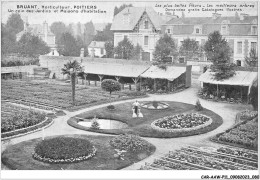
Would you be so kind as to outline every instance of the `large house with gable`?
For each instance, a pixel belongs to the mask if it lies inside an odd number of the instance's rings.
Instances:
[[[135,47],[138,43],[143,49],[142,58],[144,60],[151,61],[153,57],[153,52],[155,48],[157,40],[160,38],[161,30],[161,26],[169,20],[178,16],[172,15],[166,15],[158,14],[153,8],[149,7],[127,7],[124,9],[114,17],[111,29],[114,33],[114,46],[118,46],[116,45],[125,38],[128,38],[132,43]]]
[[[168,33],[175,41],[179,48],[184,39],[188,38],[195,39],[199,45],[203,45],[206,41],[209,34],[215,31],[219,31],[229,44],[232,50],[231,62],[233,62],[239,66],[245,66],[245,61],[244,63],[245,56],[249,56],[250,49],[255,49],[257,52],[258,26],[258,16],[250,16],[246,14],[242,14],[238,15],[236,12],[235,16],[222,17],[220,14],[214,13],[212,17],[185,17],[172,19],[162,26],[162,33]]]

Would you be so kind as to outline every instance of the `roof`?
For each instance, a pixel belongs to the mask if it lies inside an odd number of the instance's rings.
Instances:
[[[137,77],[150,67],[150,65],[138,65],[126,64],[108,63],[91,62],[90,62],[86,61],[88,62],[83,62],[84,70],[85,73],[95,74],[102,75],[114,76],[127,77]]]
[[[145,12],[147,13],[154,26],[156,29],[160,29],[161,24],[165,23],[165,21],[160,17],[162,16],[158,15],[156,11],[151,7],[127,7],[124,9],[114,17],[111,29],[112,30],[116,31],[117,30],[126,30],[130,31],[134,29],[135,25],[136,25],[143,14]],[[129,22],[124,23],[126,17],[129,17]]]
[[[186,67],[172,66],[167,66],[167,69],[165,70],[160,68],[156,66],[151,66],[149,69],[142,74],[141,73],[140,77],[149,78],[167,79],[170,81],[172,81],[177,78],[182,74],[186,72]]]
[[[246,17],[242,20],[241,21],[239,17],[231,16],[221,16],[215,19],[214,19],[211,17],[192,17],[178,18],[174,18],[167,22],[166,24],[191,24],[195,25],[200,24],[212,24],[221,23],[225,20],[227,20],[231,23],[236,23],[240,24],[247,23],[252,23],[254,19],[258,20],[258,17],[256,16],[248,16]]]
[[[215,79],[214,78],[214,72],[212,72],[209,70],[208,70],[199,77],[199,81],[206,83],[214,84],[229,85],[247,86],[251,86],[253,83],[257,78],[258,74],[257,72],[245,71],[236,71],[236,74],[228,79],[223,80],[219,81]]]
[[[226,20],[229,21],[227,25],[228,25],[228,29],[229,35],[251,35],[251,26],[255,23],[257,23],[258,17],[256,16],[248,16],[243,19],[245,20],[240,20],[239,18],[234,16],[235,17],[219,17],[216,19],[211,18],[213,17],[194,17],[180,18],[176,18],[172,19],[166,23],[167,24],[162,26],[164,26],[171,27],[173,34],[177,35],[186,34],[192,34],[194,31],[194,26],[199,25],[201,26],[202,30],[202,34],[207,35],[215,31],[221,31],[221,26],[222,22]]]
[[[88,47],[89,48],[105,48],[105,42],[101,41],[92,41]]]

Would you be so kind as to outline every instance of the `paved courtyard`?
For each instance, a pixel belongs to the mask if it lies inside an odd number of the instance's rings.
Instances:
[[[234,125],[235,121],[235,117],[237,113],[241,111],[251,107],[252,106],[247,105],[229,104],[225,103],[213,102],[200,99],[202,106],[208,109],[213,111],[218,114],[223,118],[223,124],[216,129],[210,132],[204,134],[193,136],[184,137],[176,138],[163,139],[155,138],[144,138],[156,146],[157,149],[153,155],[141,161],[130,166],[125,168],[126,170],[133,169],[139,169],[146,162],[151,162],[159,155],[167,153],[172,150],[178,149],[184,146],[190,145],[213,146],[218,146],[218,144],[214,143],[209,140],[210,138],[218,133],[222,132]],[[109,104],[100,105],[72,112],[65,111],[66,115],[61,117],[56,118],[51,126],[44,130],[45,137],[46,136],[60,135],[67,134],[81,134],[98,135],[102,135],[104,134],[90,132],[77,129],[72,127],[67,124],[67,120],[72,117],[81,113],[105,106]],[[180,92],[174,94],[160,95],[151,95],[146,98],[139,99],[141,102],[142,100],[149,101],[155,100],[162,101],[174,101],[187,103],[191,104],[195,104],[197,99],[197,92],[199,88],[199,83],[197,79],[193,79],[192,87]],[[12,139],[7,143],[2,144],[2,151],[5,149],[6,145],[15,144],[24,141],[36,138],[42,137],[43,133],[39,131],[34,133]],[[124,101],[116,102],[112,104],[117,104],[134,101],[135,100],[126,100]],[[2,169],[7,169],[3,164],[2,165]]]

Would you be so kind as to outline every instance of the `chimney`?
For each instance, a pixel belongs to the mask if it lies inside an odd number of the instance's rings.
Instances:
[[[243,13],[241,13],[240,16],[240,20],[244,20],[245,18],[246,17],[250,15]]]
[[[44,42],[45,41],[47,43],[48,27],[48,25],[46,21],[44,21],[43,26]]]
[[[218,18],[219,17],[221,17],[221,14],[216,13],[212,13],[212,17],[214,20]]]

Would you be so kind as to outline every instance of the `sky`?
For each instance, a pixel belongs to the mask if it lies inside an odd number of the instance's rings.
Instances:
[[[218,9],[217,13],[219,13],[223,16],[234,16],[235,12],[241,13],[245,13],[251,15],[257,15],[257,1],[233,1],[229,2],[225,1],[217,1],[212,2],[208,1],[201,2],[195,1],[186,2],[170,1],[112,1],[105,0],[101,1],[41,1],[27,1],[29,2],[21,1],[20,2],[16,1],[12,2],[2,1],[1,11],[2,13],[2,23],[6,23],[9,16],[14,12],[20,13],[22,18],[27,17],[29,24],[42,24],[45,20],[50,24],[57,21],[61,21],[66,24],[79,22],[84,23],[91,21],[95,23],[107,23],[112,22],[113,18],[114,7],[117,6],[118,7],[124,3],[127,4],[132,4],[137,7],[153,7],[155,11],[165,14],[166,10],[167,11],[172,13],[175,9],[175,14],[181,16],[182,12],[184,12],[186,17],[193,17],[197,16],[199,17],[212,16],[213,11],[205,11],[205,8]],[[65,7],[69,7],[70,12],[61,12],[60,9]],[[229,7],[230,11],[227,10],[226,6],[232,6],[234,7]],[[57,9],[53,8],[59,8],[57,12],[53,12]],[[85,10],[85,13],[81,13],[82,10]],[[43,5],[47,8],[42,8]],[[244,7],[240,7],[241,4]],[[46,12],[42,12],[43,9]],[[24,12],[20,11],[24,10]]]

